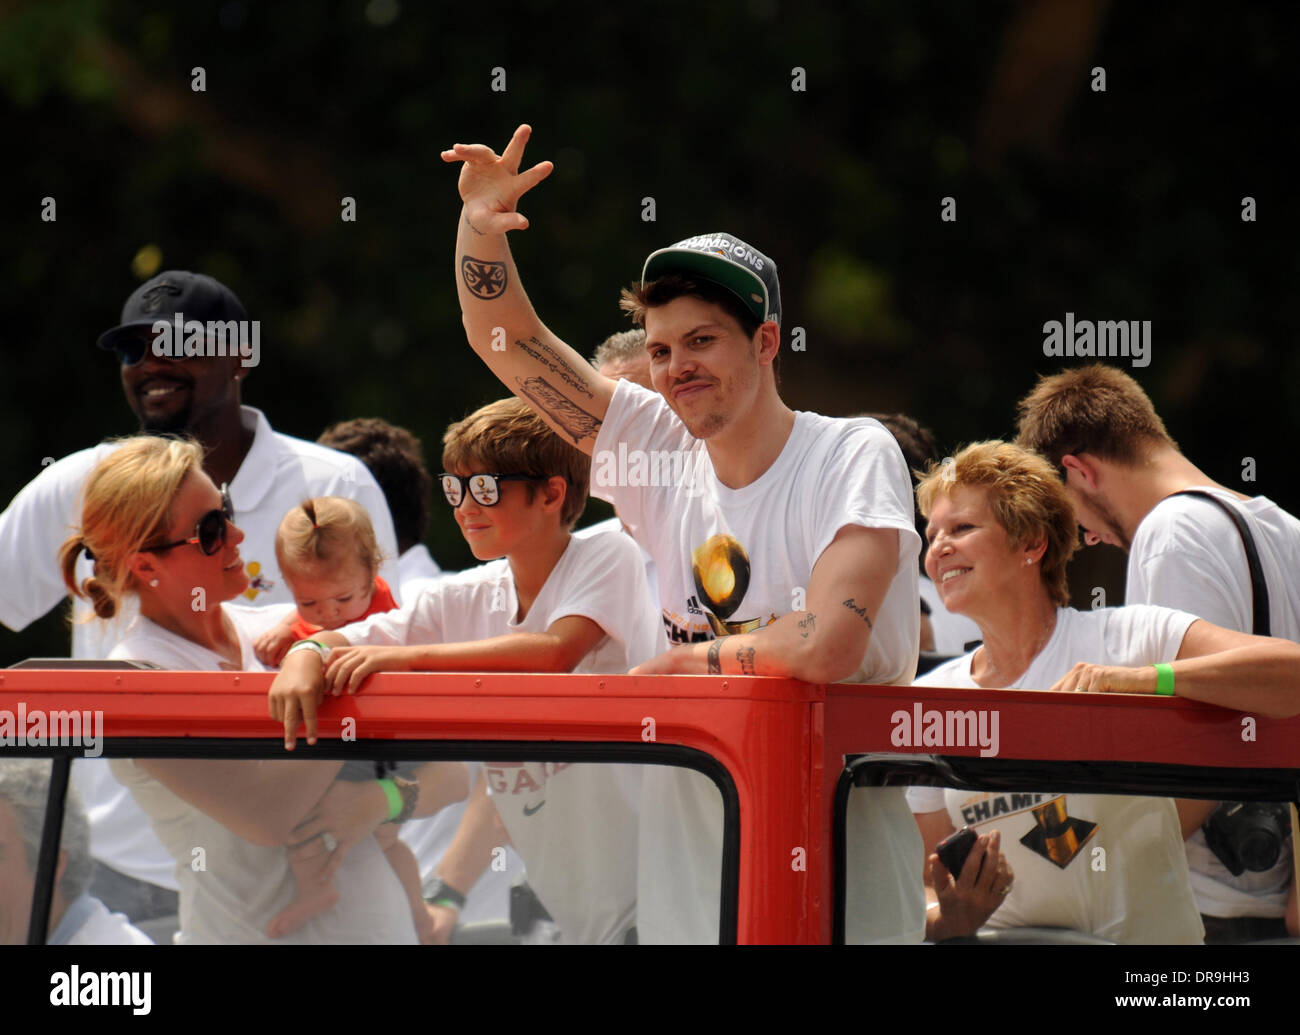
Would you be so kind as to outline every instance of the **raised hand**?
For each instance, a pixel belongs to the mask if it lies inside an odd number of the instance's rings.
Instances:
[[[518,127],[502,155],[498,156],[491,148],[481,144],[456,144],[441,154],[444,162],[464,162],[457,186],[465,205],[465,218],[470,229],[477,235],[502,234],[510,230],[528,228],[528,220],[516,210],[519,198],[551,173],[554,165],[548,161],[540,162],[524,172],[519,171],[525,147],[531,133],[531,127],[525,124]]]

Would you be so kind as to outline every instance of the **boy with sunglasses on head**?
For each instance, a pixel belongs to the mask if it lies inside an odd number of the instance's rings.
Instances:
[[[372,673],[386,671],[490,671],[622,673],[659,653],[666,645],[635,542],[617,531],[578,540],[569,533],[585,506],[590,465],[584,456],[553,433],[523,402],[510,398],[490,404],[451,426],[445,435],[441,489],[466,540],[482,566],[443,578],[398,609],[298,643],[288,652],[270,692],[270,714],[284,723],[287,749],[293,747],[301,718],[310,744],[316,740],[316,708],[324,692],[356,691]],[[497,813],[529,870],[530,883],[569,941],[618,942],[632,925],[635,904],[638,766],[490,764],[473,792],[458,841],[486,842],[469,832],[489,833]],[[453,883],[448,860],[443,860],[435,908],[445,936],[447,915],[471,888]],[[488,860],[462,858],[455,872],[476,877]]]

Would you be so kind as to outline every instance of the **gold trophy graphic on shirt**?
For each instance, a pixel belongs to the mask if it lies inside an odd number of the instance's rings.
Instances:
[[[1097,829],[1097,825],[1068,815],[1065,796],[1063,795],[1031,809],[1036,824],[1019,842],[1063,869],[1076,857]]]
[[[742,545],[732,536],[721,534],[710,537],[692,553],[692,567],[695,586],[701,602],[706,609],[706,616],[715,634],[721,636],[752,632],[760,627],[761,618],[732,622],[727,620],[740,605],[748,588],[751,570],[748,556]]]

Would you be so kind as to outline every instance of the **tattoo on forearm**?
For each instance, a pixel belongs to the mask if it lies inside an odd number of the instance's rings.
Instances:
[[[869,616],[867,615],[866,608],[857,606],[854,598],[849,598],[843,602],[843,606],[850,610],[862,618],[867,625],[869,629],[873,629],[873,624]]]
[[[503,295],[507,285],[506,263],[479,259],[467,255],[462,258],[461,267],[462,277],[470,293],[483,300],[491,300]]]
[[[600,419],[582,409],[568,399],[547,381],[539,377],[534,377],[524,380],[514,379],[519,390],[538,411],[552,420],[562,432],[572,438],[575,445],[585,438],[595,439],[602,423]]]
[[[484,232],[478,230],[474,227],[469,218],[467,212],[464,215],[464,222],[467,227],[478,236],[484,236]]]
[[[721,675],[720,655],[721,639],[714,639],[710,645],[707,652],[708,674],[715,675]]]
[[[742,647],[737,649],[736,656],[742,674],[751,675],[756,675],[755,662],[756,651],[753,647]]]
[[[801,638],[807,639],[810,633],[815,631],[815,619],[816,617],[814,613],[808,612],[804,618],[799,620],[798,624]]]
[[[560,353],[531,335],[528,341],[516,340],[515,344],[537,362],[550,370],[572,389],[590,399],[595,399],[585,379],[573,369]]]

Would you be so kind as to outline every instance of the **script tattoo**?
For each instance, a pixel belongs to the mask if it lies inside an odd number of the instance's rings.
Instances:
[[[462,258],[461,268],[463,279],[470,293],[481,299],[491,300],[503,295],[507,284],[506,263],[477,259],[467,255]]]
[[[516,340],[515,344],[536,361],[550,370],[572,389],[590,399],[594,397],[586,382],[559,353],[535,337],[531,335],[528,341]]]
[[[815,613],[808,612],[805,618],[799,620],[798,624],[801,638],[807,639],[810,632],[815,632]]]
[[[857,606],[854,598],[849,598],[843,602],[843,606],[852,611],[865,621],[869,629],[873,629],[873,624],[866,612],[866,608]]]
[[[710,645],[707,652],[708,674],[715,675],[721,675],[720,652],[721,643],[720,639],[714,639]]]
[[[478,230],[474,227],[469,218],[467,213],[465,213],[464,218],[465,225],[478,236],[484,236],[484,232]]]
[[[737,650],[736,657],[741,669],[742,674],[751,675],[756,675],[755,662],[756,650],[751,647],[742,647]]]
[[[601,420],[577,406],[569,400],[552,385],[540,377],[533,377],[526,380],[514,379],[520,392],[537,410],[551,419],[559,429],[572,438],[575,445],[584,438],[595,439],[601,424]]]

